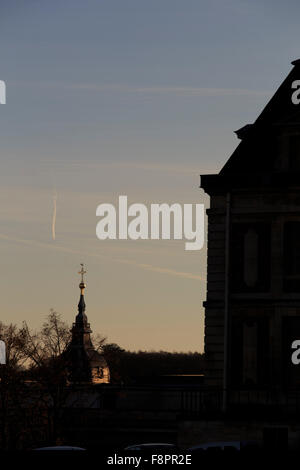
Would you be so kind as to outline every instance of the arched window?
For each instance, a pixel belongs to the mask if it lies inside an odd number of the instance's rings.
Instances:
[[[270,224],[257,222],[259,223],[235,223],[232,227],[230,251],[231,255],[230,270],[231,286],[232,292],[267,292],[270,287],[270,255],[271,237]]]
[[[259,261],[258,244],[258,234],[253,228],[249,228],[244,236],[244,278],[245,284],[249,287],[254,287],[258,280],[258,265]]]
[[[299,171],[300,169],[300,134],[295,134],[297,135],[293,135],[289,136],[289,169],[293,171]]]
[[[284,274],[283,287],[286,292],[300,292],[300,221],[291,221],[285,223],[284,230]]]

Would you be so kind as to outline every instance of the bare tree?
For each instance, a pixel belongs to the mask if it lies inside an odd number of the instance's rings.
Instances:
[[[6,325],[0,321],[0,338],[5,342],[6,348],[6,366],[14,368],[19,370],[24,367],[27,357],[24,349],[26,338],[24,337],[23,330],[18,328],[17,325],[12,324]]]
[[[30,367],[44,367],[49,366],[51,360],[59,359],[66,350],[70,342],[71,338],[70,330],[67,324],[61,320],[60,314],[51,309],[46,322],[45,321],[40,332],[32,332],[25,321],[23,325],[22,331],[25,339],[23,352],[30,362]]]
[[[102,353],[105,346],[106,345],[107,337],[104,336],[98,333],[92,335],[92,342],[94,347],[98,352]]]
[[[67,395],[67,389],[69,369],[69,365],[65,353],[70,342],[71,338],[70,330],[67,324],[61,320],[61,316],[53,310],[51,310],[46,321],[39,332],[32,332],[25,321],[23,324],[22,332],[25,338],[24,347],[24,352],[28,361],[29,376],[35,384],[39,386],[40,393],[40,400],[43,400],[48,414],[48,429],[49,441],[55,443],[60,433],[60,423],[64,405]]]
[[[26,364],[27,358],[25,351],[25,344],[26,340],[24,336],[23,331],[13,324],[6,325],[0,321],[0,338],[5,342],[6,348],[6,364],[0,365],[0,420],[1,424],[0,429],[1,448],[6,449],[16,447],[22,433],[22,426],[24,411],[22,404],[26,391],[23,385],[23,378],[24,368]]]

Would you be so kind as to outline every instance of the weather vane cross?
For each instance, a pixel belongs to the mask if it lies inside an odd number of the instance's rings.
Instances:
[[[77,273],[80,274],[81,274],[81,282],[84,283],[84,279],[83,277],[86,272],[84,269],[84,264],[82,263],[80,263],[81,267],[81,270]]]

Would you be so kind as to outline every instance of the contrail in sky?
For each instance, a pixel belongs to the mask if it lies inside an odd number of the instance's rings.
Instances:
[[[55,230],[56,220],[56,211],[57,195],[56,191],[54,191],[53,200],[53,208],[52,225],[52,239],[55,240],[56,236]]]
[[[173,269],[155,266],[148,264],[142,263],[138,263],[129,259],[117,258],[112,257],[98,253],[90,252],[84,252],[68,247],[50,243],[39,242],[34,240],[17,238],[13,237],[0,233],[0,239],[31,246],[42,248],[48,248],[63,252],[74,254],[82,256],[89,256],[95,258],[95,257],[119,263],[131,265],[135,267],[150,271],[156,272],[168,275],[190,279],[203,282],[206,282],[205,275],[198,275],[193,273],[177,271]]]

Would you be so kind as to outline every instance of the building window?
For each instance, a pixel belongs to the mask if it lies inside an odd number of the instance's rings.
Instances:
[[[244,238],[244,251],[243,255],[244,261],[244,281],[247,287],[255,287],[258,280],[259,249],[258,251],[259,246],[258,242],[259,240],[257,231],[250,227],[245,233]]]
[[[300,134],[298,135],[293,135],[289,137],[289,166],[290,170],[295,171],[299,171],[300,169]]]
[[[275,449],[280,452],[288,450],[288,427],[281,427],[275,426],[273,427],[265,427],[263,430],[263,447],[265,451],[270,451],[274,452],[274,448]]]
[[[247,292],[265,292],[269,290],[270,286],[270,225],[264,223],[242,224],[235,223],[232,228],[231,249],[231,264],[230,268],[231,276],[231,286],[232,292],[240,293]]]
[[[284,271],[283,288],[285,292],[300,292],[300,222],[287,222],[284,227]]]
[[[257,356],[258,348],[258,325],[256,321],[245,321],[243,324],[243,384],[250,385],[257,384],[258,378],[257,374],[258,360]]]
[[[269,361],[269,321],[268,317],[248,317],[244,318],[238,317],[234,317],[232,322],[231,341],[232,346],[231,351],[231,384],[233,387],[250,389],[250,388],[268,385],[269,381],[270,362]]]

